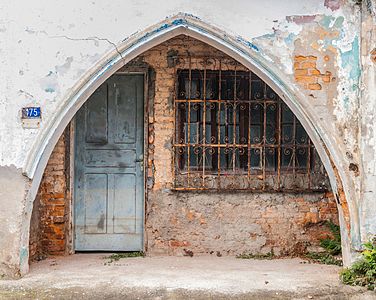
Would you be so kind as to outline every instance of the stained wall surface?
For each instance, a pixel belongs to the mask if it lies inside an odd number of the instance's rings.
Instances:
[[[304,253],[309,246],[317,246],[320,238],[329,234],[325,221],[338,222],[336,203],[331,193],[315,193],[297,194],[261,192],[257,193],[219,191],[215,192],[180,192],[172,190],[174,178],[173,152],[174,120],[174,107],[173,102],[175,91],[176,69],[186,64],[176,66],[169,64],[168,58],[169,52],[184,57],[192,56],[192,69],[203,67],[193,57],[221,57],[223,53],[203,43],[186,36],[178,36],[146,52],[130,63],[133,67],[138,64],[142,65],[146,64],[155,74],[153,105],[149,107],[148,170],[148,192],[146,202],[146,249],[149,254],[192,255],[214,254],[219,255],[238,255],[244,253],[263,254],[272,252],[278,255],[294,255]]]
[[[50,157],[36,198],[34,204],[31,220],[29,248],[29,257],[30,261],[40,260],[50,255],[64,255],[69,253],[71,249],[71,238],[72,234],[71,225],[71,204],[72,202],[70,188],[70,173],[69,129],[67,129],[61,137],[55,147],[53,152]]]
[[[0,91],[0,185],[2,190],[0,212],[1,223],[0,240],[2,247],[0,254],[1,273],[7,276],[16,276],[27,272],[30,218],[34,200],[46,162],[44,154],[48,157],[65,126],[55,126],[82,84],[88,81],[99,67],[111,64],[111,58],[123,51],[129,41],[139,45],[152,35],[162,34],[178,24],[199,23],[205,28],[200,35],[214,30],[222,38],[230,37],[244,55],[254,57],[274,75],[272,80],[275,84],[288,87],[296,109],[302,110],[301,119],[313,125],[311,132],[322,142],[321,153],[328,153],[337,183],[335,196],[340,204],[340,214],[347,263],[366,240],[376,233],[374,193],[376,189],[374,159],[375,152],[373,120],[375,111],[373,41],[375,22],[375,1],[327,0],[296,0],[285,2],[271,0],[230,2],[226,1],[162,1],[114,1],[108,3],[87,1],[5,2],[0,5],[3,15],[0,25],[0,52],[1,56]],[[39,128],[27,129],[22,126],[20,111],[25,106],[41,106],[42,118]],[[49,133],[55,137],[49,145]],[[35,166],[45,161],[37,172]],[[124,51],[123,61],[128,62]],[[164,150],[158,154],[165,157]]]
[[[172,39],[153,48],[135,59],[119,71],[146,71],[152,75],[148,77],[149,83],[147,118],[147,164],[146,168],[147,182],[145,225],[145,249],[147,255],[228,255],[273,253],[278,256],[302,254],[318,245],[320,239],[331,235],[327,222],[338,224],[338,216],[336,202],[331,192],[286,193],[221,191],[213,192],[181,192],[172,190],[174,177],[172,138],[174,134],[174,107],[173,102],[175,91],[176,67],[168,61],[169,52],[184,57],[192,56],[193,68],[201,67],[193,57],[226,57],[223,53],[204,43],[183,35]],[[35,216],[39,211],[39,238],[35,238],[38,234],[31,234],[33,240],[40,241],[41,245],[30,244],[32,256],[37,258],[41,255],[63,255],[69,252],[69,230],[71,221],[67,212],[72,205],[69,190],[69,172],[65,167],[69,149],[66,145],[67,140],[65,132],[55,147],[47,165],[38,195],[39,207],[34,210]]]

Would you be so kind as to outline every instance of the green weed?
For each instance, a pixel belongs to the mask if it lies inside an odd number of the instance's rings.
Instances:
[[[342,266],[342,260],[339,256],[341,253],[341,242],[340,227],[331,221],[327,221],[326,224],[331,232],[332,236],[320,240],[320,246],[326,250],[323,252],[310,252],[305,256],[316,262],[329,265],[335,265]]]
[[[350,267],[345,269],[341,271],[340,276],[343,283],[350,285],[354,285],[365,286],[371,290],[376,290],[376,241],[367,243],[363,246],[366,248],[362,251],[362,257]]]
[[[337,225],[330,221],[327,221],[326,224],[329,228],[331,232],[333,237],[332,238],[330,237],[320,240],[320,246],[324,248],[328,252],[332,255],[339,255],[341,252],[341,240],[340,229],[339,225]]]
[[[252,259],[267,260],[272,259],[274,258],[274,254],[273,250],[265,254],[261,254],[245,253],[237,255],[236,258],[245,259]]]
[[[131,252],[115,253],[109,256],[104,257],[104,259],[108,259],[110,260],[106,262],[105,265],[110,264],[114,262],[118,261],[123,258],[139,257],[143,257],[145,256],[144,252],[137,251],[139,252]]]
[[[310,252],[305,256],[315,261],[323,264],[332,265],[336,265],[341,266],[343,265],[342,260],[341,258],[333,256],[332,254],[325,252],[319,253],[321,252]]]

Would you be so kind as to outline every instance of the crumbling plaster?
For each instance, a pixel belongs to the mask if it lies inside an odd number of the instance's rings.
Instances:
[[[14,140],[7,145],[8,152],[2,153],[1,162],[4,166],[12,164],[18,167],[24,167],[26,157],[34,143],[36,137],[48,123],[64,97],[69,91],[87,72],[116,47],[136,33],[178,12],[183,11],[196,16],[208,23],[226,29],[226,33],[242,37],[245,43],[269,34],[271,40],[278,41],[279,37],[272,37],[276,24],[285,24],[286,16],[311,14],[320,15],[343,14],[346,18],[351,17],[351,12],[340,10],[334,12],[319,1],[310,0],[303,3],[296,0],[285,4],[269,0],[262,3],[256,1],[240,2],[234,5],[224,2],[218,5],[218,1],[194,2],[188,5],[182,1],[164,1],[164,3],[148,2],[138,3],[134,1],[113,1],[109,4],[102,4],[90,1],[85,1],[77,3],[42,1],[35,3],[22,3],[24,13],[18,11],[18,1],[3,3],[4,17],[0,23],[0,32],[3,41],[1,49],[8,71],[1,74],[5,83],[3,94],[8,103],[5,116],[10,122],[3,122],[5,139],[8,133]],[[43,108],[43,121],[39,130],[23,130],[20,125],[19,108],[29,104],[40,104]],[[272,48],[263,56],[272,61],[277,57],[284,58],[281,67],[287,74],[292,72],[290,58],[293,47],[287,44],[283,47]],[[296,35],[303,29],[301,25],[291,24],[285,30]],[[247,12],[257,12],[250,17]],[[260,47],[260,53],[268,50]],[[235,14],[237,22],[232,22]],[[269,52],[278,50],[273,55]],[[14,105],[16,100],[18,105]]]
[[[24,211],[32,208],[25,208],[26,202],[24,200],[28,190],[30,182],[26,177],[21,174],[20,170],[12,166],[7,167],[0,167],[0,181],[1,185],[0,194],[1,203],[0,210],[0,239],[0,278],[5,277],[18,277],[26,270],[21,270],[19,266],[27,266],[28,262],[28,247],[20,247],[20,240],[29,238],[23,234],[28,233],[28,225],[24,222],[25,218]]]
[[[359,60],[359,40],[360,12],[359,7],[353,5],[343,6],[343,11],[335,10],[329,15],[321,14],[298,16],[287,16],[285,20],[276,24],[273,35],[269,34],[253,39],[252,43],[262,50],[264,54],[289,76],[294,77],[294,56],[313,56],[317,58],[317,69],[322,73],[330,72],[331,76],[330,82],[322,84],[322,90],[310,90],[301,86],[304,95],[311,100],[312,104],[310,113],[318,115],[320,120],[327,120],[317,125],[322,128],[323,134],[336,132],[334,139],[339,143],[341,151],[340,155],[357,164],[359,160],[359,138],[358,134],[359,114],[359,83],[361,68]],[[359,180],[355,180],[357,193],[361,190]],[[273,53],[275,48],[279,48],[278,53]]]
[[[361,125],[360,129],[361,133],[361,148],[363,176],[362,181],[362,192],[360,206],[360,223],[362,240],[368,240],[376,231],[376,204],[375,200],[376,182],[376,163],[375,159],[376,145],[375,135],[376,129],[376,124],[375,120],[376,112],[376,65],[373,59],[373,53],[376,46],[376,1],[372,0],[363,1],[362,30],[361,34],[362,38],[361,51],[362,71],[361,100],[360,107]]]
[[[4,13],[0,25],[0,48],[2,71],[0,75],[1,108],[0,137],[0,165],[5,166],[15,165],[21,177],[21,170],[34,181],[27,200],[21,195],[9,206],[27,205],[23,217],[6,224],[11,227],[18,223],[28,234],[28,222],[33,200],[47,159],[41,161],[43,154],[47,157],[64,128],[64,123],[59,123],[67,103],[74,105],[71,111],[76,111],[89,94],[76,95],[79,87],[94,81],[98,85],[111,75],[107,71],[115,66],[120,66],[134,57],[124,56],[130,43],[145,40],[153,33],[149,26],[179,12],[185,12],[175,20],[188,19],[223,29],[222,36],[233,40],[244,54],[250,53],[259,58],[277,75],[288,83],[291,96],[305,101],[304,105],[297,103],[293,111],[299,116],[315,123],[311,130],[319,138],[312,137],[316,143],[324,142],[327,150],[326,157],[322,152],[324,164],[332,164],[332,185],[344,190],[351,215],[351,246],[355,249],[360,247],[359,231],[358,208],[360,198],[360,177],[349,171],[350,162],[360,167],[358,112],[358,83],[359,61],[349,54],[359,48],[359,9],[350,1],[335,1],[297,0],[285,2],[277,1],[241,1],[234,3],[223,1],[192,1],[188,3],[183,1],[143,2],[115,0],[105,4],[93,1],[65,2],[46,1],[32,2],[8,1],[0,5]],[[294,56],[300,54],[309,55],[313,53],[319,56],[329,46],[333,47],[336,53],[331,54],[332,65],[328,66],[320,59],[318,65],[320,70],[328,67],[336,74],[337,82],[327,89],[319,91],[307,91],[294,81],[292,62]],[[23,129],[20,120],[20,108],[27,105],[42,106],[42,122],[40,129]],[[326,46],[312,47],[315,37],[321,29],[328,33],[338,31],[338,35],[325,37]],[[21,257],[27,242],[21,239],[17,256]],[[375,187],[365,180],[363,188],[372,192]],[[306,22],[299,22],[297,16],[314,16]],[[376,232],[375,225],[367,227],[368,232]],[[369,201],[367,209],[373,211],[375,205]],[[81,98],[79,102],[70,102],[66,99]],[[342,23],[337,30],[336,20],[342,19]],[[161,22],[159,29],[168,31]],[[374,153],[375,149],[371,144],[369,152]],[[22,274],[27,270],[27,266],[22,266]],[[5,256],[1,255],[0,260],[5,261]],[[369,213],[361,216],[369,218]],[[169,18],[165,24],[174,20]],[[299,48],[303,53],[296,53]]]

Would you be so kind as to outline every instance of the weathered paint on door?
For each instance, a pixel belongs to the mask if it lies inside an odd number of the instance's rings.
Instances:
[[[143,249],[144,178],[143,173],[143,117],[144,79],[143,75],[114,75],[96,90],[76,115],[75,144],[75,233],[75,250],[80,251],[100,250],[119,251],[137,251]]]

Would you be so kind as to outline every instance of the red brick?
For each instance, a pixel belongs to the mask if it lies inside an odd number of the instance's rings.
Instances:
[[[321,90],[322,88],[320,84],[316,83],[312,84],[309,84],[308,87],[310,90]]]
[[[295,71],[295,75],[308,75],[308,70],[306,69],[296,69]]]
[[[33,246],[36,247],[41,247],[41,249],[35,249],[32,251],[50,254],[65,254],[66,237],[65,234],[66,230],[65,217],[66,206],[69,200],[67,194],[65,170],[67,161],[65,160],[66,155],[65,151],[66,147],[65,142],[65,135],[63,134],[56,145],[52,153],[45,170],[38,194],[39,194],[40,204],[39,210],[40,212],[40,227],[41,241],[39,246]]]
[[[300,83],[309,83],[307,84],[313,83],[317,83],[317,79],[318,80],[316,76],[306,75],[295,75],[295,80]]]

